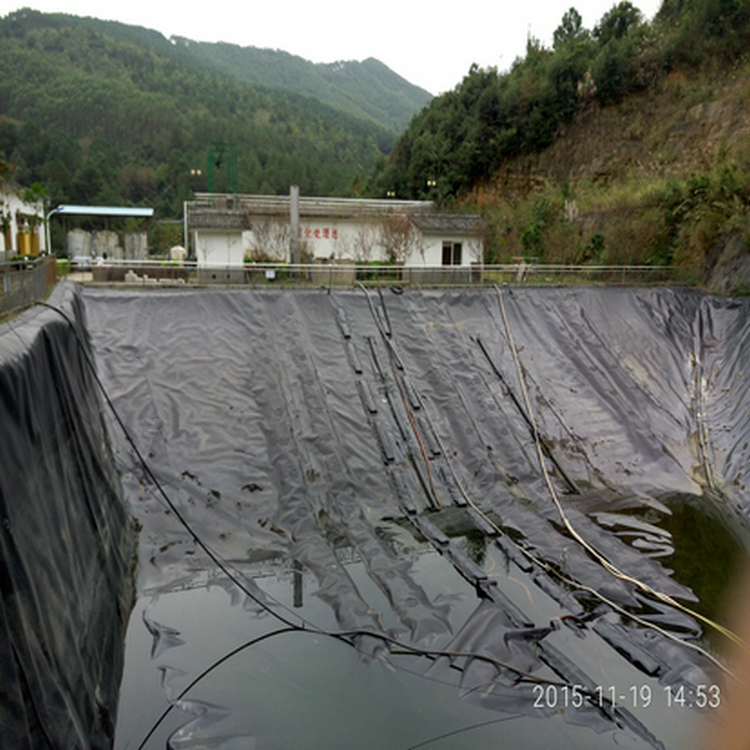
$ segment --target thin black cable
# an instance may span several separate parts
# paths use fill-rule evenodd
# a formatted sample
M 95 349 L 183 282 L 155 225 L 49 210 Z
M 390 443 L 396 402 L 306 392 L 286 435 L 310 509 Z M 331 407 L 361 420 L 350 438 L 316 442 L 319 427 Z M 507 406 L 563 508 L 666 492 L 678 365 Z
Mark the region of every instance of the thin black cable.
M 218 667 L 243 651 L 264 641 L 282 634 L 302 632 L 311 633 L 295 627 L 285 627 L 265 633 L 244 643 L 228 652 L 200 673 L 174 698 L 152 726 L 148 733 L 135 750 L 142 750 L 158 728 L 180 701 L 199 683 Z M 446 651 L 437 652 L 424 649 L 405 647 L 403 652 L 390 652 L 396 654 L 433 657 L 446 656 L 472 658 L 478 658 L 489 662 L 497 667 L 503 663 L 488 657 L 484 657 L 480 654 L 470 654 Z M 332 637 L 349 645 L 354 645 L 345 638 L 343 633 L 326 633 L 321 630 L 320 635 Z M 409 670 L 403 670 L 418 677 L 451 687 L 456 687 L 451 683 L 437 680 Z M 376 634 L 369 631 L 349 631 L 348 635 L 374 635 L 380 639 L 380 634 Z M 554 684 L 561 687 L 567 684 L 548 680 L 538 680 L 542 684 Z M 537 682 L 537 679 L 524 673 L 525 677 Z M 503 665 L 508 668 L 521 673 L 510 665 Z M 394 643 L 398 644 L 397 639 L 389 639 Z M 466 730 L 457 730 L 457 733 Z
M 193 540 L 205 553 L 218 568 L 244 593 L 257 604 L 287 626 L 301 629 L 305 629 L 303 625 L 291 621 L 269 606 L 247 587 L 230 569 L 217 553 L 213 551 L 209 545 L 200 538 L 169 496 L 149 466 L 118 412 L 98 374 L 75 324 L 66 312 L 46 302 L 39 302 L 40 305 L 47 307 L 61 315 L 69 324 L 75 335 L 84 358 L 100 391 L 124 436 L 134 453 L 145 475 L 151 482 L 168 507 Z
M 136 750 L 143 750 L 146 744 L 179 701 L 181 701 L 190 690 L 219 666 L 244 650 L 263 641 L 281 634 L 301 631 L 296 627 L 284 627 L 264 634 L 242 644 L 238 647 L 230 651 L 213 663 L 190 682 L 169 705 L 151 727 L 149 731 L 138 746 Z
M 486 662 L 499 669 L 506 669 L 515 673 L 519 678 L 518 683 L 529 683 L 549 685 L 560 687 L 568 686 L 568 682 L 538 677 L 507 663 L 487 655 L 471 652 L 461 652 L 448 650 L 426 649 L 402 643 L 397 639 L 378 632 L 361 629 L 338 632 L 305 630 L 295 626 L 282 628 L 265 633 L 246 642 L 226 653 L 193 679 L 170 703 L 153 725 L 136 750 L 142 750 L 148 741 L 173 709 L 193 688 L 218 667 L 241 652 L 266 640 L 284 634 L 301 632 L 333 638 L 357 649 L 352 639 L 364 636 L 370 636 L 380 640 L 384 640 L 404 650 L 389 652 L 396 655 L 424 656 L 428 658 L 440 658 L 477 660 Z M 594 700 L 595 696 L 582 689 L 580 693 Z M 410 672 L 425 679 L 426 675 Z M 441 683 L 453 687 L 452 683 Z M 457 666 L 460 672 L 464 670 Z
M 478 729 L 496 724 L 521 718 L 518 714 L 513 716 L 508 716 L 482 722 L 444 733 L 410 746 L 405 750 L 416 750 L 447 738 Z
M 355 629 L 341 632 L 323 630 L 303 620 L 298 624 L 284 617 L 257 596 L 235 576 L 227 563 L 204 542 L 199 537 L 168 495 L 146 461 L 124 423 L 101 380 L 75 323 L 66 312 L 46 302 L 39 301 L 38 304 L 51 309 L 65 319 L 73 331 L 85 361 L 91 372 L 95 382 L 111 412 L 147 477 L 153 484 L 169 508 L 194 541 L 214 563 L 238 588 L 263 609 L 285 625 L 285 627 L 254 639 L 227 653 L 198 676 L 181 692 L 180 697 L 184 695 L 214 669 L 243 650 L 273 635 L 289 632 L 303 632 L 336 639 L 360 651 L 356 643 L 357 639 L 367 636 L 383 641 L 412 654 L 434 658 L 441 657 L 484 661 L 500 669 L 505 669 L 516 674 L 521 682 L 562 686 L 570 685 L 567 681 L 539 677 L 500 660 L 480 653 L 433 649 L 424 649 L 404 643 L 386 633 L 364 629 Z M 139 747 L 141 750 L 156 729 L 154 725 Z M 157 720 L 157 725 L 163 721 L 163 716 Z M 171 711 L 172 703 L 165 713 Z

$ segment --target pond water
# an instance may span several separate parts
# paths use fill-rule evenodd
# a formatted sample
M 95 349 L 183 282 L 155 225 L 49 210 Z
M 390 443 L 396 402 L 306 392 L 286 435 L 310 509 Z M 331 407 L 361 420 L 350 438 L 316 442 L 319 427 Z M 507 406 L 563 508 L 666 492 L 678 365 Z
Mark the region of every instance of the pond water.
M 436 659 L 399 652 L 370 662 L 348 644 L 314 631 L 291 631 L 215 575 L 204 572 L 187 581 L 183 589 L 140 598 L 131 619 L 119 710 L 116 749 L 137 748 L 173 700 L 174 706 L 144 748 L 220 748 L 224 750 L 302 748 L 326 750 L 345 748 L 409 750 L 422 747 L 449 750 L 488 747 L 549 750 L 562 742 L 581 749 L 662 747 L 683 750 L 691 747 L 704 716 L 671 699 L 662 684 L 619 657 L 593 633 L 583 637 L 564 627 L 547 637 L 601 687 L 604 699 L 613 695 L 648 731 L 649 740 L 630 727 L 591 721 L 592 713 L 573 708 L 574 694 L 560 687 L 531 690 L 538 709 L 516 713 L 512 702 L 489 707 L 471 699 L 456 668 L 436 668 Z M 329 607 L 317 595 L 316 581 L 282 560 L 261 570 L 245 570 L 276 606 L 288 608 L 319 630 L 335 632 L 339 629 Z M 413 560 L 411 573 L 430 596 L 449 605 L 451 622 L 458 628 L 480 604 L 445 559 L 425 544 Z M 482 554 L 482 568 L 536 623 L 548 622 L 564 614 L 558 603 L 542 592 L 528 574 L 509 561 L 498 547 L 489 543 Z M 365 599 L 377 607 L 383 598 L 360 560 L 348 559 L 346 568 Z M 184 695 L 180 695 L 199 675 L 235 649 L 241 649 L 206 675 Z M 399 623 L 394 618 L 383 623 L 388 632 L 399 632 Z M 536 675 L 558 681 L 552 670 L 540 670 Z

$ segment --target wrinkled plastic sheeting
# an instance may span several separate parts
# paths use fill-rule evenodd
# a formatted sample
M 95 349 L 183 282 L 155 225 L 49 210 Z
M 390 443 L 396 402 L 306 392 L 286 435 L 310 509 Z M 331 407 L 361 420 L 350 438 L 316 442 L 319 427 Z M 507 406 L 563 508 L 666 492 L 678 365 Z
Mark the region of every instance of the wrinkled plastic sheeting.
M 0 546 L 2 581 L 0 600 L 0 732 L 4 748 L 106 748 L 112 744 L 123 653 L 123 639 L 132 599 L 129 578 L 133 539 L 102 416 L 102 402 L 86 358 L 90 356 L 82 302 L 71 286 L 62 286 L 51 296 L 50 303 L 63 311 L 67 319 L 47 307 L 37 307 L 0 326 Z
M 98 362 L 109 393 L 154 476 L 203 540 L 228 560 L 286 559 L 318 580 L 318 592 L 343 631 L 378 631 L 382 618 L 339 560 L 342 547 L 351 548 L 389 604 L 402 636 L 421 646 L 443 649 L 446 660 L 464 669 L 464 694 L 493 708 L 540 715 L 516 684 L 520 672 L 554 674 L 593 693 L 597 685 L 554 640 L 569 630 L 588 643 L 606 642 L 614 660 L 623 658 L 647 676 L 690 687 L 712 681 L 710 662 L 690 645 L 700 643 L 703 628 L 687 613 L 652 599 L 629 580 L 615 577 L 565 531 L 540 467 L 533 424 L 544 442 L 544 464 L 578 534 L 626 575 L 686 603 L 696 598 L 659 560 L 674 544 L 667 530 L 631 515 L 634 509 L 666 510 L 661 498 L 670 493 L 692 494 L 740 527 L 747 521 L 748 441 L 748 305 L 681 290 L 582 289 L 431 291 L 393 289 L 377 291 L 261 291 L 121 292 L 86 290 L 85 297 Z M 153 594 L 188 587 L 202 569 L 191 534 L 179 527 L 122 440 L 126 491 L 141 524 L 141 591 Z M 383 519 L 396 519 L 448 560 L 480 604 L 464 621 L 455 623 L 449 601 L 429 596 L 398 549 L 378 528 Z M 448 527 L 455 514 L 561 607 L 554 627 L 525 612 L 460 544 Z M 597 720 L 576 715 L 570 721 L 621 722 L 647 746 L 661 746 L 632 716 L 607 717 L 592 708 Z M 464 655 L 473 650 L 509 665 L 505 669 Z M 643 618 L 638 627 L 621 619 L 623 610 Z M 448 651 L 465 654 L 451 662 Z
M 593 468 L 616 486 L 652 494 L 660 489 L 700 493 L 705 489 L 717 490 L 741 505 L 750 469 L 746 442 L 748 391 L 748 302 L 715 298 L 693 291 L 664 289 L 638 292 L 612 289 L 556 291 L 534 294 L 517 290 L 504 294 L 510 330 L 516 339 L 543 418 L 558 421 L 568 435 L 580 444 Z

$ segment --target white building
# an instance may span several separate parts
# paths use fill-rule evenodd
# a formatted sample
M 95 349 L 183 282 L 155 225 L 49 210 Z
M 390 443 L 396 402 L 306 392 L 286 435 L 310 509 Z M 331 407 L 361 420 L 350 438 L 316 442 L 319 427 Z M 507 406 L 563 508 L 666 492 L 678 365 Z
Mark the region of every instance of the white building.
M 411 267 L 429 267 L 451 265 L 468 267 L 482 261 L 484 224 L 479 215 L 437 213 L 432 202 L 410 201 L 300 197 L 297 238 L 303 258 L 354 262 L 384 261 Z M 198 194 L 195 201 L 185 203 L 185 222 L 186 240 L 199 266 L 229 267 L 242 265 L 245 257 L 260 261 L 291 262 L 293 249 L 292 202 L 290 196 L 271 196 Z
M 423 236 L 424 250 L 423 263 L 427 266 L 466 266 L 483 263 L 485 224 L 478 214 L 457 214 L 431 213 L 414 216 L 413 223 Z
M 18 190 L 6 184 L 0 183 L 0 260 L 6 260 L 16 255 L 37 255 L 47 251 L 47 240 L 45 228 L 43 201 L 29 202 L 24 201 L 20 195 Z

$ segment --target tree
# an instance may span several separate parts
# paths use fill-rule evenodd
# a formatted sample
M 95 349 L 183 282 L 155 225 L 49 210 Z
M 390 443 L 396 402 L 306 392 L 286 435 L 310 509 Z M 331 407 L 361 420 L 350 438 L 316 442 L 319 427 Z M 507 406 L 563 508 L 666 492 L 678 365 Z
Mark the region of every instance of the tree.
M 354 258 L 356 263 L 361 264 L 369 262 L 372 258 L 374 248 L 378 239 L 377 230 L 373 223 L 361 218 L 351 240 L 345 244 L 347 254 L 351 254 Z
M 586 41 L 589 37 L 589 32 L 582 26 L 582 17 L 575 8 L 571 7 L 562 17 L 561 23 L 553 33 L 554 46 L 555 50 L 565 45 L 582 41 Z
M 628 39 L 619 40 L 615 38 L 611 38 L 602 49 L 596 59 L 593 66 L 593 76 L 599 101 L 604 105 L 621 101 L 627 93 L 634 90 L 636 80 L 634 70 L 635 53 Z
M 522 230 L 521 239 L 524 250 L 524 256 L 527 260 L 541 257 L 543 253 L 545 231 L 553 217 L 553 209 L 550 200 L 542 194 L 538 194 L 535 198 L 532 208 L 532 214 L 530 219 Z
M 6 160 L 0 152 L 0 188 L 11 184 L 14 180 L 17 169 L 14 165 Z
M 642 15 L 640 10 L 627 0 L 621 0 L 621 2 L 606 13 L 594 29 L 594 36 L 603 47 L 612 39 L 619 40 L 623 38 L 633 26 L 640 22 Z
M 405 263 L 415 250 L 423 252 L 420 233 L 414 226 L 410 216 L 406 214 L 394 214 L 383 219 L 379 227 L 379 244 L 383 249 L 389 263 L 401 265 Z
M 286 221 L 278 219 L 267 219 L 263 220 L 254 220 L 252 228 L 253 243 L 250 249 L 250 256 L 254 261 L 263 262 L 284 260 L 287 256 L 288 251 L 291 246 L 292 232 L 290 224 Z

